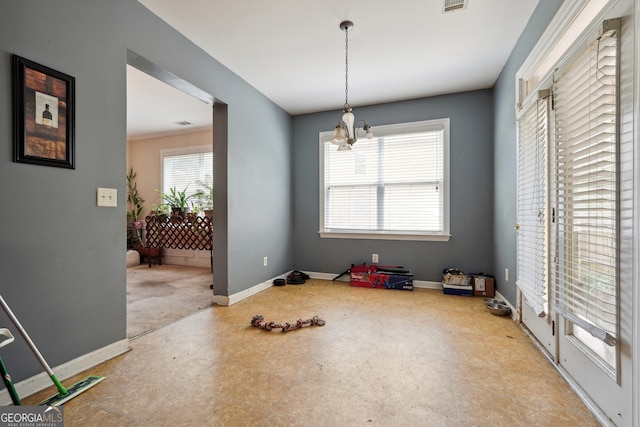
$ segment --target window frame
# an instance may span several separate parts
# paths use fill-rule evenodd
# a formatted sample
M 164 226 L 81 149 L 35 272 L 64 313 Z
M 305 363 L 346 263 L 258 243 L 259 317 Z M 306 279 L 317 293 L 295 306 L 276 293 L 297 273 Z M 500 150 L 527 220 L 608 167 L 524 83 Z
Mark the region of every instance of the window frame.
M 325 160 L 324 155 L 324 145 L 330 141 L 333 135 L 333 131 L 319 132 L 319 234 L 321 238 L 371 239 L 380 240 L 440 241 L 445 242 L 451 238 L 450 229 L 450 118 L 441 118 L 428 120 L 377 126 L 373 129 L 376 137 L 380 137 L 405 134 L 438 129 L 442 129 L 443 133 L 442 152 L 442 180 L 441 191 L 443 192 L 442 209 L 443 223 L 442 232 L 438 233 L 428 232 L 398 232 L 363 230 L 346 230 L 342 231 L 328 230 L 325 226 L 325 197 L 324 184 L 325 180 L 324 173 Z M 357 150 L 358 142 L 353 145 L 353 150 Z
M 213 155 L 214 156 L 212 145 L 198 145 L 196 146 L 192 146 L 164 149 L 160 150 L 160 187 L 163 193 L 168 192 L 165 188 L 165 169 L 164 165 L 166 157 L 174 157 L 184 155 L 201 154 L 212 153 L 212 166 L 214 163 Z M 187 195 L 197 191 L 197 188 L 192 188 L 188 188 L 193 191 L 187 191 Z M 211 178 L 213 183 L 213 168 L 211 171 Z M 182 191 L 182 188 L 177 188 L 178 191 Z

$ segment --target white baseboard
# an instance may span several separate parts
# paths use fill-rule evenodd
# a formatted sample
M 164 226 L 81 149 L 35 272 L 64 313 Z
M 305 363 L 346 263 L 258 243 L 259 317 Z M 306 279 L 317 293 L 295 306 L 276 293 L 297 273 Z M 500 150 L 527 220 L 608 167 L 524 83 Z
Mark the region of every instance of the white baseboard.
M 278 276 L 258 284 L 250 288 L 230 296 L 214 295 L 212 299 L 213 304 L 224 306 L 229 306 L 258 293 L 272 286 L 273 282 L 276 278 L 285 278 L 291 272 L 287 272 L 282 275 Z M 332 280 L 343 282 L 349 282 L 350 278 L 349 274 L 344 274 L 339 277 L 339 273 L 305 272 L 311 279 Z M 442 282 L 424 281 L 418 281 L 414 280 L 414 288 L 433 289 L 442 289 Z
M 314 272 L 308 272 L 309 276 L 314 279 L 333 280 L 343 282 L 350 282 L 350 275 L 345 273 L 338 278 L 339 274 Z M 414 280 L 413 283 L 414 288 L 433 289 L 442 289 L 442 282 L 422 281 Z
M 234 304 L 273 286 L 273 281 L 277 278 L 285 278 L 288 272 L 283 275 L 277 276 L 264 282 L 258 284 L 250 288 L 246 289 L 242 291 L 229 296 L 213 295 L 212 299 L 212 303 L 218 305 L 225 306 L 229 306 Z
M 229 297 L 227 296 L 217 295 L 213 295 L 212 300 L 212 304 L 223 306 L 229 306 Z
M 339 278 L 337 278 L 339 275 L 339 273 L 335 274 L 331 273 L 311 272 L 304 272 L 307 274 L 313 279 L 328 280 L 332 280 L 337 279 L 336 281 L 348 281 L 350 280 L 350 276 L 346 273 Z
M 61 382 L 71 377 L 98 365 L 130 350 L 128 338 L 111 344 L 81 356 L 63 364 L 52 368 L 53 371 Z M 16 391 L 21 398 L 31 395 L 53 385 L 52 381 L 46 371 L 14 384 Z M 0 405 L 9 405 L 13 403 L 7 389 L 0 390 Z
M 214 295 L 212 299 L 213 304 L 224 306 L 229 306 L 234 304 L 268 288 L 273 286 L 273 281 L 277 278 L 285 278 L 291 271 L 286 271 L 288 272 L 270 279 L 245 290 L 237 293 L 230 296 Z M 335 279 L 338 274 L 314 272 L 304 272 L 309 275 L 309 277 L 314 279 L 331 280 Z M 344 275 L 338 280 L 343 281 L 349 281 L 349 275 Z
M 426 281 L 424 281 L 414 280 L 413 284 L 414 288 L 431 289 L 437 289 L 442 290 L 442 282 Z
M 273 281 L 277 278 L 285 278 L 289 272 L 266 281 L 240 292 L 229 296 L 214 295 L 212 299 L 213 304 L 225 306 L 229 306 L 266 289 L 272 286 Z M 343 282 L 349 282 L 350 278 L 349 274 L 345 273 L 341 275 L 338 273 L 306 272 L 312 279 L 333 280 Z M 414 280 L 413 284 L 414 288 L 429 289 L 442 289 L 442 282 Z M 511 316 L 515 321 L 516 310 L 500 293 L 496 291 L 496 298 L 501 299 L 506 302 L 511 309 Z

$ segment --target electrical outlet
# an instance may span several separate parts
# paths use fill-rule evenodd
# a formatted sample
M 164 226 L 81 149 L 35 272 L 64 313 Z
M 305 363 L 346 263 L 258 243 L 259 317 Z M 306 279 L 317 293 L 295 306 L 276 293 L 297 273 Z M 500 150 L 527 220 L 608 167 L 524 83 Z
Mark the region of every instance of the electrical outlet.
M 379 261 L 379 259 L 378 254 L 372 254 L 372 263 L 378 263 Z
M 104 207 L 117 207 L 117 189 L 107 188 L 97 188 L 97 206 Z
M 508 282 L 509 280 L 509 269 L 507 268 L 505 268 L 505 282 Z
M 266 255 L 263 260 L 263 265 L 266 266 L 268 265 L 268 258 Z

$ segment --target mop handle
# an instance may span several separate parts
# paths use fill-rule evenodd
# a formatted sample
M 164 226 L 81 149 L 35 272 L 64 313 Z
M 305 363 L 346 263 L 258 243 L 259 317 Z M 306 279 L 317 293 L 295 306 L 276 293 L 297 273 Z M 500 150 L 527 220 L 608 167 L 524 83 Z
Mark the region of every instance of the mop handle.
M 50 377 L 55 376 L 52 370 L 29 336 L 5 301 L 1 294 L 0 297 L 0 303 L 2 307 L 8 316 L 12 321 L 31 349 L 35 355 Z

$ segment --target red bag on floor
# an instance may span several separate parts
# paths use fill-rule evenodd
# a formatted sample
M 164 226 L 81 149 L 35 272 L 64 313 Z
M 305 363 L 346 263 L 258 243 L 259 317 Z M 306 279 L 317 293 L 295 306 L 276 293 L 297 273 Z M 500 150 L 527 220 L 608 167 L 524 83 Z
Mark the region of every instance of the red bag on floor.
M 413 290 L 413 275 L 408 271 L 402 269 L 402 266 L 380 266 L 375 264 L 370 265 L 364 264 L 352 266 L 350 270 L 350 280 L 351 286 L 385 289 Z

